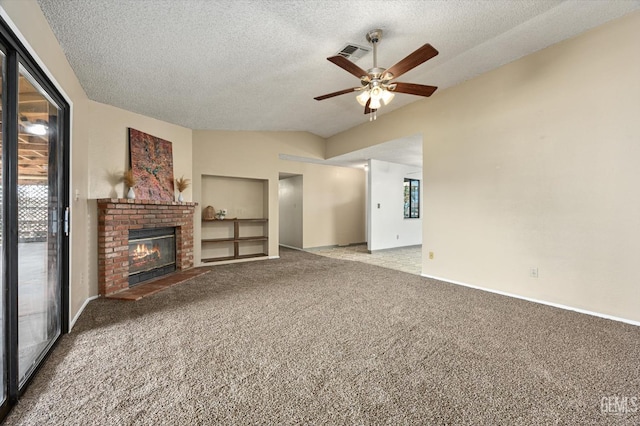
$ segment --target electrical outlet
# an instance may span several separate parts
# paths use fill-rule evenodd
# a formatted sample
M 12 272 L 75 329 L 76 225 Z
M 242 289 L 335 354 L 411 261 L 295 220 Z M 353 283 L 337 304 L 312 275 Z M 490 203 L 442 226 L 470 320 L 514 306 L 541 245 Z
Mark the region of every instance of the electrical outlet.
M 429 259 L 433 260 L 434 258 L 434 252 L 430 251 L 429 254 Z
M 397 234 L 396 238 L 398 241 L 399 237 L 399 234 Z
M 537 267 L 533 267 L 531 268 L 530 269 L 530 277 L 534 278 L 538 278 L 538 269 Z

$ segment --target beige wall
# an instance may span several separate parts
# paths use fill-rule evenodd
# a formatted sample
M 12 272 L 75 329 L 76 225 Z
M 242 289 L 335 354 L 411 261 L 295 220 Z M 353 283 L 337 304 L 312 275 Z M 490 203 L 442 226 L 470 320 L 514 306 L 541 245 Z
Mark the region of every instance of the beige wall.
M 216 212 L 226 208 L 228 218 L 261 218 L 265 217 L 266 212 L 264 208 L 266 204 L 264 201 L 264 187 L 267 182 L 263 180 L 231 178 L 218 176 L 205 175 L 201 177 L 201 210 L 210 205 L 214 208 Z
M 636 164 L 640 154 L 640 60 L 637 49 L 640 38 L 640 13 L 635 13 L 570 40 L 558 44 L 440 93 L 329 139 L 327 147 L 328 157 L 369 145 L 420 132 L 424 139 L 424 194 L 423 273 L 433 276 L 632 320 L 640 321 L 640 274 L 636 266 L 640 250 L 640 167 Z M 528 276 L 531 267 L 539 268 L 538 279 Z M 429 250 L 435 253 L 433 261 L 424 257 Z
M 193 131 L 193 200 L 200 203 L 201 175 L 210 175 L 268 180 L 268 188 L 269 248 L 269 256 L 278 256 L 278 181 L 280 172 L 304 175 L 303 199 L 304 222 L 303 235 L 304 246 L 309 247 L 360 242 L 364 241 L 364 174 L 362 170 L 280 160 L 278 154 L 284 154 L 314 158 L 324 158 L 325 142 L 320 137 L 304 132 Z M 197 243 L 200 238 L 200 216 L 203 204 L 196 215 L 195 232 L 196 236 L 195 253 L 196 265 L 201 261 L 200 247 Z
M 303 248 L 309 248 L 336 245 L 346 245 L 366 242 L 366 203 L 365 182 L 366 176 L 363 169 L 327 166 L 313 164 L 282 161 L 282 166 L 284 171 L 303 175 Z
M 176 178 L 183 176 L 188 179 L 192 178 L 191 164 L 192 152 L 192 130 L 97 102 L 89 101 L 91 129 L 89 137 L 89 168 L 91 172 L 89 179 L 89 198 L 125 197 L 127 189 L 122 181 L 122 174 L 129 166 L 128 128 L 133 128 L 168 141 L 172 143 L 174 174 Z M 183 194 L 185 201 L 191 201 L 192 195 L 192 188 L 188 187 Z

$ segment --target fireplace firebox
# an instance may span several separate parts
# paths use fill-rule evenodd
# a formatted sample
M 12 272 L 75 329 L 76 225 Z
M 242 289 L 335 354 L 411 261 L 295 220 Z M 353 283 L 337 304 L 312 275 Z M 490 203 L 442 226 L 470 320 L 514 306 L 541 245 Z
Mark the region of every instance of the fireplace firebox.
M 128 247 L 129 251 L 129 285 L 130 287 L 148 280 L 154 278 L 170 273 L 176 270 L 176 256 L 175 227 L 168 228 L 153 228 L 133 229 L 129 231 Z

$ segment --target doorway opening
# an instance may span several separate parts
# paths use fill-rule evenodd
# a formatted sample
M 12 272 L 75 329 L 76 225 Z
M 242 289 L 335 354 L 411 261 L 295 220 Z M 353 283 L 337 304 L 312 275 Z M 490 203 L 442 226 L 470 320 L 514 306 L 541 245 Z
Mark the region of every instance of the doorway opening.
M 294 174 L 280 173 L 279 178 L 279 244 L 286 247 L 297 249 L 303 249 L 303 176 Z

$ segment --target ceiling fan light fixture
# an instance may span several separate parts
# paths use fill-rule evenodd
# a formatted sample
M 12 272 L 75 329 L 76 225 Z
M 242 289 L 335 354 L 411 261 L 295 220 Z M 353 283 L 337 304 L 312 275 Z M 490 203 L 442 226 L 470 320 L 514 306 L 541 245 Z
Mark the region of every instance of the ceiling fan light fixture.
M 356 98 L 359 104 L 364 107 L 369 99 L 370 97 L 370 95 L 369 90 L 365 90 L 360 94 L 356 97 Z
M 395 95 L 394 93 L 390 91 L 385 89 L 386 90 L 383 90 L 381 97 L 384 104 L 384 105 L 388 105 L 393 99 Z
M 376 110 L 380 108 L 381 106 L 380 98 L 377 98 L 371 97 L 371 101 L 369 105 L 369 108 L 373 110 Z
M 370 91 L 371 92 L 370 94 L 372 101 L 381 99 L 383 91 L 385 91 L 379 86 L 373 86 Z

